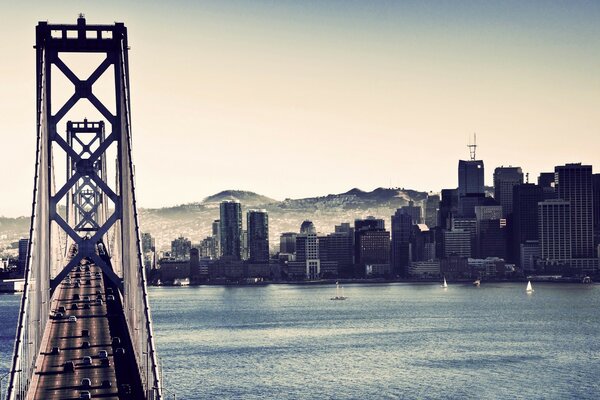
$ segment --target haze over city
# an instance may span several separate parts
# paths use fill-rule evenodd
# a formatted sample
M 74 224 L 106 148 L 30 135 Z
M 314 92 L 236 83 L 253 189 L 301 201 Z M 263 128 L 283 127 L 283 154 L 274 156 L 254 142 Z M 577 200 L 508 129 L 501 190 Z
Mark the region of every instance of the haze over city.
M 478 158 L 486 161 L 486 184 L 490 184 L 494 165 L 518 165 L 533 176 L 566 162 L 597 163 L 600 123 L 600 27 L 600 5 L 596 2 L 530 2 L 508 1 L 495 4 L 476 2 L 321 2 L 263 1 L 241 2 L 85 2 L 66 1 L 58 3 L 37 2 L 4 6 L 0 43 L 7 61 L 0 65 L 0 119 L 2 123 L 0 173 L 4 193 L 0 215 L 13 216 L 29 214 L 35 145 L 34 26 L 38 20 L 71 21 L 82 11 L 90 23 L 125 21 L 130 31 L 134 152 L 140 206 L 155 207 L 196 201 L 224 189 L 250 190 L 278 199 L 341 193 L 355 186 L 367 190 L 392 186 L 438 191 L 444 187 L 455 187 L 457 159 L 468 159 L 468 136 L 478 132 Z

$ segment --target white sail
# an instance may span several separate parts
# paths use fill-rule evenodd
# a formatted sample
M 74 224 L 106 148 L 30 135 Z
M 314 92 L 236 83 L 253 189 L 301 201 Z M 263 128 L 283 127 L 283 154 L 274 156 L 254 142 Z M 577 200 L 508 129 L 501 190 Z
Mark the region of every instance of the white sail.
M 531 292 L 535 291 L 533 289 L 530 281 L 529 280 L 527 286 L 526 290 L 527 292 Z
M 448 286 L 445 278 L 444 276 L 444 281 L 442 285 L 442 288 L 447 288 Z

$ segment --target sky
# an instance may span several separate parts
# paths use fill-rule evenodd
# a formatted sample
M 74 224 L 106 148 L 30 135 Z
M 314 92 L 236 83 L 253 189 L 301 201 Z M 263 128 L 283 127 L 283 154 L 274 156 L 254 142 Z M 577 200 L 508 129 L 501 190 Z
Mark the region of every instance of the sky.
M 39 20 L 73 24 L 81 11 L 90 23 L 124 22 L 129 32 L 133 149 L 139 206 L 156 207 L 193 202 L 225 189 L 249 190 L 277 199 L 307 197 L 344 192 L 352 188 L 400 187 L 430 191 L 456 187 L 458 159 L 468 159 L 469 136 L 477 132 L 477 156 L 486 163 L 486 184 L 492 185 L 493 168 L 503 165 L 521 166 L 534 182 L 539 173 L 568 162 L 582 162 L 600 168 L 600 1 L 284 1 L 31 1 L 14 3 L 0 0 L 3 18 L 0 27 L 0 216 L 18 216 L 30 213 L 35 156 L 35 26 Z M 57 99 L 69 97 L 68 87 L 57 86 Z

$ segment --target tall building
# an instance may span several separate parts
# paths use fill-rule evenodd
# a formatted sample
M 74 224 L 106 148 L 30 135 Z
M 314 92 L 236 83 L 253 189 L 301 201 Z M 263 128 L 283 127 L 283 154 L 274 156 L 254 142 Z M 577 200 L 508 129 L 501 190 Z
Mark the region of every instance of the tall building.
M 212 232 L 213 244 L 212 244 L 214 251 L 215 257 L 213 258 L 219 258 L 221 255 L 221 251 L 220 240 L 221 236 L 220 231 L 220 220 L 214 220 L 212 224 Z
M 395 275 L 404 276 L 408 276 L 408 269 L 411 260 L 410 247 L 411 232 L 413 223 L 412 218 L 409 214 L 404 213 L 402 209 L 398 209 L 395 214 L 391 217 L 391 263 L 392 271 Z
M 570 202 L 560 199 L 552 199 L 538 203 L 539 238 L 540 254 L 541 260 L 547 264 L 565 264 L 570 263 L 572 256 L 572 233 L 571 229 L 572 225 L 571 220 L 572 215 Z
M 180 237 L 171 242 L 171 256 L 177 260 L 187 260 L 190 256 L 191 242 L 188 238 Z
M 513 188 L 513 212 L 509 219 L 509 249 L 508 260 L 522 267 L 523 267 L 523 261 L 520 257 L 522 244 L 529 242 L 528 247 L 532 247 L 534 242 L 538 242 L 538 214 L 538 203 L 545 199 L 543 189 L 540 185 L 526 183 L 517 185 Z
M 570 213 L 572 252 L 573 258 L 580 259 L 587 259 L 596 257 L 594 249 L 593 226 L 593 209 L 592 166 L 579 163 L 555 167 L 555 182 L 558 198 L 570 202 Z
M 268 215 L 265 209 L 259 210 L 249 210 L 247 213 L 247 226 L 249 258 L 248 257 L 250 263 L 269 263 L 269 228 Z
M 365 276 L 367 268 L 375 268 L 379 271 L 386 268 L 389 270 L 390 265 L 390 233 L 385 230 L 385 222 L 381 219 L 376 219 L 371 216 L 364 220 L 355 220 L 355 261 L 358 268 L 358 276 Z
M 439 223 L 438 220 L 438 214 L 440 206 L 440 195 L 434 195 L 430 194 L 427 198 L 425 204 L 425 223 L 430 229 L 437 227 Z
M 468 194 L 485 194 L 484 183 L 484 164 L 482 160 L 460 160 L 458 167 L 458 175 L 459 179 L 458 192 L 459 197 L 465 196 Z
M 544 196 L 544 200 L 557 198 L 555 183 L 555 172 L 542 172 L 538 177 L 538 184 L 542 189 Z
M 285 254 L 294 254 L 296 251 L 296 240 L 297 232 L 285 232 L 280 235 L 280 253 Z
M 458 189 L 442 189 L 441 194 L 441 198 L 438 216 L 438 226 L 439 226 L 445 229 L 450 229 L 450 222 L 451 218 L 458 215 Z
M 242 217 L 241 204 L 236 201 L 223 201 L 220 205 L 220 241 L 222 257 L 230 257 L 239 261 L 242 257 Z
M 18 261 L 19 273 L 23 272 L 27 261 L 27 257 L 29 245 L 29 239 L 25 238 L 23 238 L 19 240 L 18 245 Z
M 142 251 L 144 254 L 148 252 L 152 252 L 155 251 L 155 240 L 150 233 L 142 233 L 141 237 Z
M 488 205 L 479 206 L 475 207 L 475 212 L 477 224 L 477 246 L 476 257 L 480 258 L 495 257 L 504 259 L 506 256 L 506 220 L 502 218 L 503 208 L 496 200 L 488 199 Z
M 505 218 L 512 213 L 513 207 L 513 186 L 523 183 L 523 174 L 520 167 L 499 167 L 495 169 L 493 178 L 494 180 L 494 197 L 502 207 L 502 217 Z
M 340 225 L 335 227 L 335 232 L 327 235 L 326 246 L 327 261 L 337 262 L 339 276 L 343 278 L 349 278 L 354 277 L 354 230 L 349 223 L 343 223 Z
M 296 236 L 296 264 L 302 264 L 304 271 L 305 279 L 312 280 L 319 279 L 321 275 L 321 263 L 319 249 L 319 241 L 315 230 L 305 229 L 301 233 Z

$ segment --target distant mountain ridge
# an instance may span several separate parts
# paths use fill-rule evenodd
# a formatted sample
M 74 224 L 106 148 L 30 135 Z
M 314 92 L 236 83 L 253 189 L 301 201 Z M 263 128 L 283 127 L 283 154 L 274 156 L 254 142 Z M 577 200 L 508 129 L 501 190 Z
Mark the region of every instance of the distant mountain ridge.
M 312 220 L 318 231 L 325 233 L 332 232 L 335 226 L 343 222 L 351 223 L 358 218 L 364 218 L 371 215 L 385 220 L 388 228 L 390 223 L 390 217 L 396 209 L 413 201 L 420 206 L 427 197 L 427 192 L 401 188 L 378 188 L 372 191 L 365 191 L 354 188 L 344 193 L 297 199 L 287 199 L 280 201 L 250 191 L 234 190 L 226 190 L 207 197 L 200 202 L 197 202 L 162 208 L 139 208 L 141 230 L 152 234 L 156 239 L 158 249 L 169 250 L 171 240 L 184 235 L 195 243 L 212 234 L 212 222 L 219 218 L 219 203 L 226 200 L 233 200 L 241 202 L 243 214 L 250 208 L 265 208 L 269 214 L 270 243 L 272 248 L 278 246 L 280 233 L 288 231 L 297 232 L 303 220 L 308 219 Z M 4 227 L 9 227 L 11 236 L 18 234 L 25 236 L 29 227 L 29 218 L 0 218 L 0 235 L 4 233 Z

